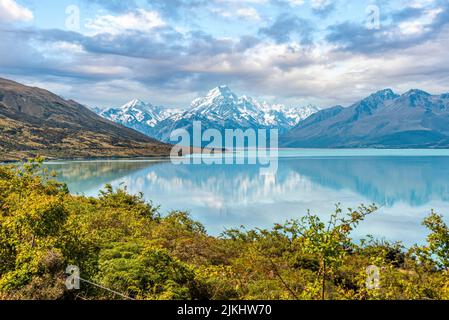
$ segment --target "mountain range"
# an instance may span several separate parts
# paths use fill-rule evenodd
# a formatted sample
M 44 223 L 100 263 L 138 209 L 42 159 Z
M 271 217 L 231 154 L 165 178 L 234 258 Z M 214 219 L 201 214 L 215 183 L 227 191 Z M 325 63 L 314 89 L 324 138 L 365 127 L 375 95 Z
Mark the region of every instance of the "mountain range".
M 284 147 L 307 148 L 449 148 L 449 94 L 433 95 L 418 89 L 411 90 L 401 95 L 396 94 L 390 89 L 385 89 L 375 93 L 364 99 L 346 108 L 337 106 L 317 112 L 301 122 L 297 126 L 281 137 L 280 145 Z
M 138 99 L 134 99 L 121 107 L 111 108 L 105 110 L 97 109 L 93 111 L 98 113 L 101 116 L 112 121 L 136 130 L 150 137 L 159 138 L 158 131 L 160 130 L 159 125 L 161 122 L 179 112 L 178 110 L 155 106 L 149 103 L 146 103 Z
M 40 155 L 50 158 L 126 157 L 145 156 L 161 156 L 169 154 L 171 147 L 134 130 L 122 126 L 97 115 L 86 107 L 72 100 L 66 100 L 44 89 L 26 86 L 10 80 L 0 78 L 0 161 L 8 161 L 19 160 Z
M 205 96 L 194 100 L 189 109 L 184 111 L 153 106 L 135 99 L 122 107 L 108 109 L 100 113 L 103 117 L 132 128 L 159 140 L 168 142 L 170 133 L 181 128 L 191 132 L 193 121 L 201 121 L 203 128 L 223 130 L 227 129 L 263 129 L 278 128 L 281 136 L 279 143 L 280 147 L 296 148 L 449 148 L 449 94 L 433 95 L 418 89 L 413 89 L 401 95 L 390 89 L 381 90 L 347 107 L 337 106 L 320 110 L 316 106 L 296 107 L 287 107 L 283 105 L 271 105 L 267 103 L 260 103 L 255 99 L 245 96 L 239 97 L 226 86 L 220 86 L 213 89 Z
M 129 102 L 121 107 L 107 109 L 99 113 L 103 117 L 131 128 L 162 141 L 168 142 L 171 134 L 174 130 L 182 128 L 191 132 L 194 121 L 201 121 L 203 128 L 220 130 L 229 129 L 263 129 L 278 128 L 280 133 L 285 133 L 299 124 L 300 121 L 319 111 L 316 106 L 296 107 L 289 107 L 282 105 L 271 105 L 265 102 L 260 103 L 255 99 L 245 96 L 238 97 L 228 86 L 219 86 L 209 91 L 206 96 L 194 100 L 188 110 L 170 109 L 154 106 L 136 99 Z
M 400 95 L 389 89 L 381 90 L 347 107 L 337 106 L 321 110 L 315 106 L 299 107 L 288 107 L 281 105 L 270 105 L 246 96 L 237 96 L 226 86 L 216 87 L 205 96 L 194 100 L 188 110 L 170 109 L 156 106 L 134 99 L 122 107 L 96 111 L 100 116 L 86 107 L 72 100 L 66 100 L 44 89 L 26 86 L 10 80 L 0 78 L 0 161 L 18 160 L 39 155 L 51 158 L 130 157 L 143 156 L 167 156 L 170 152 L 171 146 L 157 140 L 168 141 L 171 131 L 181 128 L 191 130 L 193 121 L 201 121 L 203 128 L 229 129 L 263 129 L 278 128 L 281 132 L 280 147 L 309 148 L 449 148 L 449 94 L 433 95 L 416 88 Z

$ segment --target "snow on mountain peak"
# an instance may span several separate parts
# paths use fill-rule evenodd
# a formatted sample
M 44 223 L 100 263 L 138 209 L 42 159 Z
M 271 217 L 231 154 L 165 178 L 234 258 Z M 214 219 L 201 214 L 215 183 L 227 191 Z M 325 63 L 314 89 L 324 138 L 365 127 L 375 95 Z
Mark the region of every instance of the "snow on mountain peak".
M 223 115 L 227 114 L 231 109 L 235 108 L 238 102 L 239 98 L 231 91 L 229 87 L 223 85 L 215 88 L 209 91 L 205 97 L 199 98 L 194 100 L 191 105 L 191 109 L 186 113 L 191 114 L 195 113 L 204 114 L 210 114 L 208 113 Z
M 168 117 L 172 114 L 170 111 L 163 108 L 157 107 L 138 99 L 133 99 L 119 108 L 110 108 L 100 113 L 100 115 L 115 122 L 137 129 L 145 126 L 153 128 L 160 122 Z M 138 130 L 142 132 L 142 129 Z
M 137 130 L 152 137 L 162 140 L 167 141 L 167 130 L 185 125 L 185 121 L 202 121 L 206 127 L 228 126 L 234 128 L 252 128 L 256 129 L 263 128 L 278 128 L 282 133 L 297 125 L 302 120 L 320 110 L 314 106 L 300 107 L 289 107 L 279 104 L 271 105 L 265 101 L 261 103 L 249 96 L 237 96 L 227 85 L 220 85 L 211 90 L 203 97 L 198 98 L 193 101 L 190 109 L 186 111 L 153 106 L 138 99 L 133 99 L 121 107 L 104 110 L 100 115 L 111 120 Z
M 133 108 L 141 111 L 146 112 L 150 110 L 152 106 L 151 104 L 148 104 L 139 99 L 134 99 L 123 105 L 120 109 L 125 110 L 133 109 Z
M 261 103 L 255 99 L 245 95 L 239 97 L 227 86 L 223 85 L 210 90 L 205 97 L 199 98 L 192 102 L 191 109 L 186 112 L 184 117 L 189 118 L 198 118 L 198 116 L 204 117 L 209 121 L 221 122 L 224 121 L 230 122 L 243 127 L 277 127 L 287 129 L 296 125 L 302 120 L 319 110 L 317 107 L 309 106 L 304 108 L 300 107 L 287 107 L 281 104 L 271 105 L 265 101 Z
M 209 91 L 207 95 L 206 94 L 206 98 L 212 98 L 212 99 L 216 98 L 233 99 L 235 100 L 237 97 L 234 92 L 233 93 L 229 87 L 225 85 L 221 85 Z
M 235 95 L 229 87 L 225 85 L 221 85 L 221 86 L 216 87 L 208 92 L 207 97 L 211 97 L 222 96 L 226 98 L 230 97 L 234 97 Z

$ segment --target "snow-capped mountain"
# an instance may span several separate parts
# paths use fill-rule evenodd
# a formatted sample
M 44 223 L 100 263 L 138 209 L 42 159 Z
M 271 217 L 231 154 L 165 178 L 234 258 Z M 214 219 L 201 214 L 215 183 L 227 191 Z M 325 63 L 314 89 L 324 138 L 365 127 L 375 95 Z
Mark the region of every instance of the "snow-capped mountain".
M 299 107 L 288 107 L 280 104 L 276 105 L 271 105 L 265 102 L 260 103 L 255 99 L 246 96 L 238 97 L 226 86 L 221 86 L 211 90 L 205 97 L 196 99 L 192 102 L 191 109 L 184 114 L 183 119 L 200 115 L 205 117 L 210 120 L 214 120 L 219 122 L 226 121 L 233 121 L 243 127 L 246 125 L 257 127 L 276 128 L 283 130 L 287 130 L 295 126 L 302 120 L 320 110 L 315 106 Z
M 199 98 L 193 101 L 189 110 L 182 115 L 182 118 L 192 120 L 194 119 L 201 120 L 201 118 L 206 122 L 215 122 L 219 124 L 226 124 L 231 127 L 255 127 L 264 126 L 264 113 L 259 107 L 257 102 L 250 98 L 237 96 L 226 86 L 222 86 L 212 89 L 204 98 Z
M 170 117 L 165 120 L 158 125 L 158 133 L 157 138 L 163 141 L 169 141 L 170 135 L 176 129 L 185 129 L 190 132 L 194 121 L 200 121 L 203 129 L 216 129 L 222 131 L 225 129 L 269 129 L 274 128 L 278 129 L 281 134 L 298 125 L 299 122 L 314 113 L 320 110 L 316 107 L 311 106 L 305 107 L 288 107 L 281 105 L 276 105 L 272 106 L 265 102 L 259 103 L 256 99 L 246 96 L 239 97 L 226 86 L 219 86 L 209 91 L 206 96 L 194 100 L 188 110 L 181 114 Z
M 265 102 L 260 103 L 255 99 L 245 96 L 239 97 L 226 86 L 219 86 L 209 91 L 206 96 L 194 100 L 189 109 L 183 111 L 154 106 L 138 100 L 133 100 L 119 108 L 110 108 L 100 113 L 100 115 L 111 120 L 132 128 L 157 139 L 164 141 L 169 141 L 170 133 L 177 129 L 183 128 L 190 131 L 194 121 L 201 121 L 203 129 L 245 129 L 249 128 L 258 129 L 262 128 L 267 129 L 276 128 L 283 133 L 296 126 L 302 120 L 319 111 L 316 106 L 298 107 L 289 107 L 282 105 L 271 105 Z
M 288 129 L 292 128 L 298 125 L 300 121 L 301 121 L 307 118 L 320 110 L 317 106 L 309 105 L 302 107 L 291 107 L 280 104 L 274 105 L 270 105 L 265 103 L 261 106 L 265 114 L 265 123 L 270 126 Z
M 257 102 L 244 96 L 240 98 L 235 95 L 227 86 L 221 86 L 213 89 L 204 97 L 194 100 L 191 105 L 191 109 L 186 112 L 184 116 L 199 115 L 206 116 L 207 118 L 217 120 L 229 120 L 242 121 L 242 120 L 258 122 L 263 116 L 263 111 L 258 106 Z
M 179 110 L 173 109 L 169 109 L 152 105 L 144 102 L 138 99 L 134 99 L 120 107 L 107 109 L 98 113 L 103 117 L 115 122 L 134 129 L 152 137 L 156 136 L 155 127 L 162 121 L 176 113 L 179 113 Z

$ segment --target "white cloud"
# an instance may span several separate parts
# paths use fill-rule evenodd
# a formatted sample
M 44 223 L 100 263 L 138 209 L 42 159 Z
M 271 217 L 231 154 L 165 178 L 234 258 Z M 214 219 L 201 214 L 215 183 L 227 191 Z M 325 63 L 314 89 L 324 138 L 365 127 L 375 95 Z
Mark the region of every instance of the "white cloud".
M 19 5 L 13 0 L 0 0 L 0 22 L 8 22 L 6 23 L 15 22 L 27 22 L 33 20 L 33 13 L 27 8 Z
M 268 3 L 268 0 L 215 0 L 216 3 L 231 4 L 264 4 Z
M 400 32 L 404 35 L 418 35 L 423 33 L 429 31 L 429 26 L 437 17 L 443 10 L 440 8 L 435 9 L 427 10 L 423 16 L 417 19 L 402 22 L 398 25 Z
M 317 9 L 322 9 L 328 6 L 333 2 L 329 0 L 311 0 L 311 4 L 312 8 Z
M 236 11 L 237 16 L 241 18 L 244 18 L 249 20 L 260 21 L 261 19 L 261 18 L 257 10 L 253 8 L 249 7 L 247 8 L 241 8 Z
M 211 12 L 220 16 L 227 19 L 232 19 L 239 18 L 248 20 L 259 21 L 261 20 L 261 17 L 256 9 L 251 7 L 244 7 L 240 8 L 231 10 L 219 8 L 214 8 L 210 9 Z
M 11 33 L 0 32 L 1 45 L 15 50 L 0 50 L 0 67 L 5 66 L 12 70 L 19 70 L 30 77 L 37 68 L 38 72 L 37 79 L 44 77 L 39 68 L 55 70 L 49 74 L 63 74 L 67 82 L 74 85 L 69 96 L 91 105 L 109 106 L 123 103 L 124 96 L 151 97 L 152 102 L 163 105 L 185 107 L 195 97 L 197 91 L 206 91 L 212 85 L 227 83 L 235 90 L 255 96 L 266 95 L 278 103 L 291 104 L 305 104 L 310 102 L 325 106 L 337 104 L 349 104 L 379 89 L 391 87 L 401 93 L 414 87 L 437 93 L 446 92 L 449 60 L 446 45 L 449 41 L 449 28 L 445 29 L 421 45 L 410 43 L 406 48 L 391 46 L 386 51 L 371 55 L 341 51 L 337 45 L 322 39 L 311 46 L 304 46 L 292 40 L 288 43 L 279 43 L 258 39 L 247 44 L 228 34 L 216 36 L 209 42 L 207 38 L 196 40 L 194 35 L 190 35 L 190 25 L 171 26 L 184 35 L 184 42 L 180 41 L 179 51 L 169 48 L 173 43 L 161 43 L 161 54 L 142 56 L 126 55 L 127 51 L 134 53 L 133 44 L 123 43 L 117 55 L 101 53 L 105 51 L 70 40 L 48 43 L 42 40 L 31 49 Z M 86 25 L 89 34 L 107 33 L 112 35 L 125 34 L 130 38 L 134 35 L 129 31 L 142 31 L 157 36 L 157 28 L 164 26 L 166 22 L 154 11 L 139 10 L 121 14 L 100 13 Z M 390 39 L 414 38 L 426 33 L 442 11 L 437 7 L 431 7 L 415 19 L 403 21 L 384 35 Z M 260 0 L 224 0 L 230 7 L 208 7 L 204 10 L 218 9 L 215 13 L 235 22 L 239 16 L 255 20 L 263 14 L 263 18 L 270 18 L 270 13 L 256 5 Z M 310 0 L 310 5 L 316 9 L 336 0 Z M 5 4 L 12 1 L 0 0 L 0 22 L 5 13 Z M 303 0 L 289 0 L 290 4 L 300 5 Z M 137 45 L 147 51 L 145 39 Z M 128 38 L 117 40 L 118 47 Z M 251 34 L 251 30 L 242 28 L 242 32 Z M 87 79 L 83 84 L 79 84 L 80 77 Z M 414 0 L 421 3 L 428 0 Z
M 94 19 L 90 20 L 86 23 L 86 27 L 90 32 L 92 34 L 97 34 L 106 33 L 115 35 L 132 31 L 150 32 L 155 28 L 162 27 L 166 25 L 162 18 L 157 12 L 143 9 L 138 9 L 137 11 L 124 14 L 119 16 L 107 15 L 98 16 Z
M 304 4 L 305 0 L 289 0 L 287 1 L 291 4 L 290 5 L 295 7 L 300 6 Z
M 407 6 L 409 6 L 415 8 L 425 8 L 431 6 L 433 3 L 434 5 L 435 0 L 411 0 L 413 1 L 407 0 L 409 1 L 406 1 Z

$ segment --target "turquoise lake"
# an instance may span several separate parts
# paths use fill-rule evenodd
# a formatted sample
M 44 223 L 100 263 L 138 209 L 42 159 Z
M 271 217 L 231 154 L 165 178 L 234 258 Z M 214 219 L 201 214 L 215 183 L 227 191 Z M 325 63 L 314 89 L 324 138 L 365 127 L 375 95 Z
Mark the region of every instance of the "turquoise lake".
M 369 149 L 347 150 L 287 150 L 279 150 L 277 173 L 273 175 L 262 175 L 258 165 L 176 165 L 167 160 L 144 159 L 126 160 L 61 161 L 45 164 L 58 173 L 59 179 L 67 183 L 72 193 L 96 197 L 107 182 L 116 187 L 126 185 L 129 192 L 134 193 L 142 192 L 145 198 L 160 206 L 161 214 L 174 210 L 188 210 L 193 218 L 204 224 L 210 234 L 218 235 L 227 228 L 234 228 L 242 225 L 248 228 L 269 228 L 274 224 L 302 216 L 309 210 L 325 218 L 335 209 L 335 204 L 340 203 L 342 208 L 355 207 L 362 203 L 367 204 L 375 203 L 380 209 L 364 221 L 354 233 L 356 239 L 369 234 L 392 241 L 401 240 L 408 246 L 423 242 L 427 234 L 420 221 L 434 209 L 448 220 L 449 212 L 449 150 L 375 150 Z

